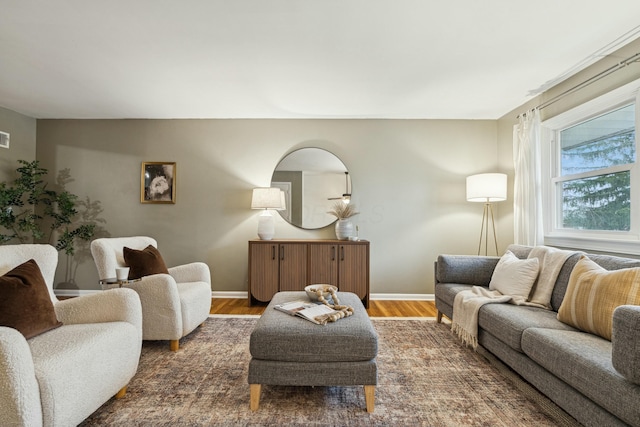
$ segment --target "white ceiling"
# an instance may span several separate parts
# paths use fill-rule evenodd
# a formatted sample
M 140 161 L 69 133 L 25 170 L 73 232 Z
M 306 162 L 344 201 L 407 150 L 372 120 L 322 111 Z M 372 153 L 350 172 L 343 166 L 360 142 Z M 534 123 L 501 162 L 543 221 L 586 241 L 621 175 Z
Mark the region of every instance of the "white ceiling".
M 527 1 L 515 0 L 97 0 L 0 0 L 0 106 L 37 118 L 426 118 L 497 119 L 528 100 L 535 93 L 640 36 L 640 0 Z

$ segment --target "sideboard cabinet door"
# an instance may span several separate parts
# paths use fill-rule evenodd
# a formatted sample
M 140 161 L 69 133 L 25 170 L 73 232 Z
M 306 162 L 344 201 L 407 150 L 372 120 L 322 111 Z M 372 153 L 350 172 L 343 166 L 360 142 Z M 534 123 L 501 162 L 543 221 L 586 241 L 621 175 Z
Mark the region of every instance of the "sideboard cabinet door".
M 261 302 L 266 302 L 270 301 L 274 294 L 278 292 L 279 284 L 279 245 L 276 243 L 270 243 L 250 242 L 249 247 L 249 303 L 251 304 L 252 297 Z
M 338 282 L 338 286 L 340 291 L 355 293 L 365 304 L 368 308 L 369 294 L 369 246 L 362 244 L 340 244 L 338 247 L 338 271 L 339 275 Z
M 308 278 L 309 284 L 328 284 L 338 286 L 338 248 L 336 244 L 318 243 L 311 243 L 309 246 L 309 257 Z
M 296 291 L 303 290 L 307 282 L 307 244 L 301 243 L 282 243 L 279 245 L 280 259 L 279 268 L 280 272 L 279 291 Z

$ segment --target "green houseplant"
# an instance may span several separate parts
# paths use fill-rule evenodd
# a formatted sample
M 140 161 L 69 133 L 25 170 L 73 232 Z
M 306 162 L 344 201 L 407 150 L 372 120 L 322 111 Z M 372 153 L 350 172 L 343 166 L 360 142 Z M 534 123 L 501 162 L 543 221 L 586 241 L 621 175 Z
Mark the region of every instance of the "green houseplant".
M 66 190 L 65 186 L 72 181 L 69 169 L 63 169 L 58 173 L 55 185 L 56 189 L 50 189 L 43 179 L 49 171 L 39 166 L 38 161 L 17 160 L 20 165 L 16 170 L 17 177 L 12 183 L 0 182 L 0 244 L 31 243 L 48 243 L 67 254 L 63 282 L 74 286 L 76 273 L 80 264 L 91 259 L 90 242 L 93 237 L 108 237 L 109 233 L 101 225 L 105 220 L 99 217 L 102 209 L 99 201 L 93 201 L 88 197 L 82 199 Z

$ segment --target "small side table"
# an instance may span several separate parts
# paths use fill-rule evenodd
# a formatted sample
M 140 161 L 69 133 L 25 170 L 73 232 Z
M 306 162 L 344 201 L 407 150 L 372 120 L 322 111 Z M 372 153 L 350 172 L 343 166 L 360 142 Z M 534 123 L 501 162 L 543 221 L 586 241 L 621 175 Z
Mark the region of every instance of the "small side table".
M 99 282 L 103 290 L 107 290 L 121 287 L 126 284 L 137 282 L 141 280 L 141 278 L 135 279 L 130 279 L 120 280 L 116 278 L 108 278 L 104 279 L 100 279 Z

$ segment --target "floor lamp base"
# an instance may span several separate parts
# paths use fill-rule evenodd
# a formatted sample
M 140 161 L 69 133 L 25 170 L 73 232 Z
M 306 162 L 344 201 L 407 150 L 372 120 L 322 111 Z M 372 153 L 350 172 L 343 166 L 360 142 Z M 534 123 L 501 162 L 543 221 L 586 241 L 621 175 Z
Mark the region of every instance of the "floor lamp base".
M 480 255 L 482 246 L 483 237 L 484 235 L 485 247 L 485 256 L 489 255 L 488 254 L 489 236 L 489 220 L 490 218 L 493 235 L 493 239 L 495 248 L 496 256 L 498 256 L 498 249 L 497 240 L 494 217 L 492 206 L 492 203 L 486 202 L 484 206 L 483 216 L 481 226 L 480 236 L 478 248 L 478 255 Z

